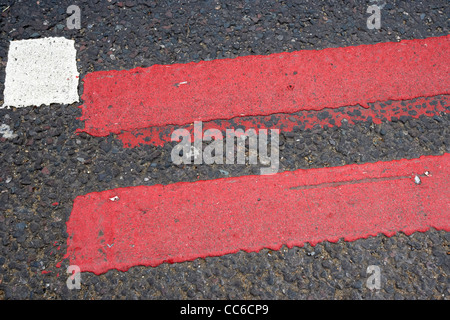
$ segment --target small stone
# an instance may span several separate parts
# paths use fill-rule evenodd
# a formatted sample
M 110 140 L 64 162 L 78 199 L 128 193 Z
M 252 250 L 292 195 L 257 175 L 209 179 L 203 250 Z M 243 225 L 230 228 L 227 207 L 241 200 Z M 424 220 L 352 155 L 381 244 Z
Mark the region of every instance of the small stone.
M 322 266 L 327 269 L 330 269 L 332 265 L 330 261 L 329 260 L 325 260 L 322 262 Z
M 414 179 L 414 182 L 418 185 L 422 184 L 421 183 L 421 178 L 420 180 L 419 176 L 416 175 Z
M 24 185 L 31 185 L 31 180 L 29 178 L 25 178 L 21 180 L 20 183 Z
M 19 222 L 21 223 L 17 223 L 16 226 L 16 230 L 18 230 L 23 231 L 26 227 L 26 223 L 24 222 Z
M 362 287 L 362 281 L 359 280 L 355 282 L 352 286 L 353 288 L 357 289 L 361 289 Z
M 108 153 L 111 149 L 111 144 L 107 143 L 108 142 L 103 142 L 100 144 L 100 148 L 105 152 Z

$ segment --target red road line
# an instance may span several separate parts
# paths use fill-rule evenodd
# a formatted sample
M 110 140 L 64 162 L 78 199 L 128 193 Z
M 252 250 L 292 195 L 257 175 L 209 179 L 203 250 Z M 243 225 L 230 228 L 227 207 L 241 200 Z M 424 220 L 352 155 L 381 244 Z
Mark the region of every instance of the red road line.
M 126 270 L 135 265 L 156 266 L 164 262 L 180 262 L 208 256 L 215 256 L 244 251 L 257 251 L 266 248 L 277 250 L 284 244 L 289 247 L 302 245 L 307 242 L 313 245 L 326 240 L 334 242 L 341 238 L 350 241 L 383 233 L 390 237 L 400 231 L 409 234 L 418 231 L 424 232 L 431 227 L 450 231 L 450 153 L 442 156 L 424 156 L 419 159 L 372 163 L 286 172 L 268 176 L 246 176 L 188 183 L 120 188 L 77 197 L 67 226 L 68 237 L 68 250 L 66 256 L 72 265 L 78 265 L 82 271 L 88 271 L 100 274 L 110 269 Z M 414 183 L 415 175 L 420 175 L 421 184 Z
M 359 104 L 364 106 L 375 101 L 402 100 L 449 93 L 450 83 L 449 71 L 450 61 L 450 36 L 423 39 L 405 40 L 400 42 L 318 50 L 306 50 L 289 53 L 280 53 L 267 56 L 250 56 L 186 64 L 160 65 L 123 71 L 103 71 L 90 73 L 85 77 L 81 120 L 85 120 L 85 129 L 80 130 L 96 136 L 100 136 L 153 126 L 182 125 L 198 121 L 208 121 L 218 119 L 229 119 L 239 116 L 269 115 L 276 113 L 291 113 L 301 110 L 318 110 Z
M 395 116 L 398 120 L 403 116 L 414 118 L 418 118 L 423 115 L 428 117 L 439 116 L 445 113 L 450 113 L 450 95 L 443 95 L 435 97 L 423 97 L 411 100 L 401 101 L 378 102 L 374 103 L 368 108 L 363 108 L 358 106 L 350 107 L 344 107 L 336 109 L 310 110 L 300 112 L 292 114 L 275 114 L 270 116 L 240 117 L 228 120 L 204 122 L 202 125 L 203 130 L 202 135 L 205 136 L 205 131 L 209 129 L 220 129 L 224 137 L 226 129 L 235 129 L 239 128 L 246 130 L 251 128 L 266 129 L 278 129 L 282 132 L 291 132 L 297 127 L 301 129 L 310 129 L 316 126 L 340 127 L 346 118 L 348 124 L 353 124 L 358 121 L 367 121 L 370 119 L 376 124 L 380 124 L 384 121 L 391 121 Z M 175 126 L 172 125 L 163 127 L 153 127 L 121 132 L 117 137 L 123 142 L 123 146 L 127 148 L 136 147 L 140 145 L 148 145 L 163 146 L 164 144 L 172 141 L 171 137 L 173 132 L 178 128 L 185 129 L 191 134 L 191 141 L 194 141 L 194 126 L 190 125 L 180 126 Z

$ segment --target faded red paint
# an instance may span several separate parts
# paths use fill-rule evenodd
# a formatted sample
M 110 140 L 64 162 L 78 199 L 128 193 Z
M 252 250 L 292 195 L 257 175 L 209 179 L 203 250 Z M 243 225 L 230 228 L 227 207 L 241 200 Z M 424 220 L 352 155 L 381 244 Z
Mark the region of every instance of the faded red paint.
M 263 248 L 278 249 L 283 245 L 300 246 L 308 242 L 313 245 L 326 240 L 335 242 L 342 238 L 347 242 L 381 233 L 391 236 L 400 231 L 408 235 L 417 231 L 427 231 L 430 227 L 450 231 L 450 153 L 442 156 L 424 156 L 419 159 L 371 163 L 330 168 L 299 170 L 267 176 L 246 176 L 188 183 L 120 188 L 77 197 L 67 226 L 69 237 L 66 258 L 70 258 L 70 264 L 79 266 L 81 270 L 101 274 L 110 269 L 126 270 L 135 265 L 156 266 L 164 262 L 180 262 L 208 256 L 215 256 L 244 251 L 258 251 Z M 413 182 L 416 175 L 420 176 L 421 184 Z
M 245 116 L 268 115 L 276 113 L 292 113 L 301 110 L 318 110 L 358 105 L 368 107 L 368 103 L 391 100 L 402 100 L 450 93 L 450 79 L 449 75 L 450 61 L 450 35 L 425 39 L 405 40 L 398 43 L 385 43 L 318 50 L 306 50 L 289 53 L 280 53 L 267 56 L 250 56 L 184 64 L 160 65 L 121 71 L 101 71 L 88 74 L 84 77 L 83 107 L 81 120 L 85 120 L 85 128 L 80 130 L 96 136 L 100 136 L 154 126 L 183 125 L 198 121 L 207 121 Z
M 370 120 L 379 125 L 383 121 L 390 121 L 395 117 L 398 119 L 403 116 L 408 116 L 414 118 L 418 118 L 422 116 L 432 117 L 436 115 L 439 116 L 445 113 L 450 113 L 450 95 L 443 95 L 434 97 L 423 97 L 411 100 L 401 101 L 378 102 L 374 103 L 368 108 L 363 108 L 358 106 L 352 107 L 344 107 L 336 109 L 325 109 L 318 111 L 315 110 L 303 111 L 292 114 L 276 114 L 269 116 L 241 117 L 230 120 L 211 121 L 203 123 L 203 135 L 206 130 L 211 129 L 219 129 L 225 137 L 225 129 L 234 129 L 241 128 L 244 130 L 252 128 L 255 129 L 278 129 L 282 132 L 291 132 L 297 127 L 303 129 L 310 129 L 316 126 L 340 127 L 345 120 L 349 124 L 353 124 L 358 121 L 366 121 Z M 181 128 L 187 130 L 191 135 L 191 141 L 193 141 L 194 128 L 192 125 L 178 126 L 169 125 L 164 127 L 153 127 L 134 130 L 130 132 L 126 131 L 119 134 L 118 138 L 122 141 L 125 148 L 136 147 L 140 145 L 147 145 L 162 146 L 166 143 L 171 142 L 171 136 L 174 130 Z

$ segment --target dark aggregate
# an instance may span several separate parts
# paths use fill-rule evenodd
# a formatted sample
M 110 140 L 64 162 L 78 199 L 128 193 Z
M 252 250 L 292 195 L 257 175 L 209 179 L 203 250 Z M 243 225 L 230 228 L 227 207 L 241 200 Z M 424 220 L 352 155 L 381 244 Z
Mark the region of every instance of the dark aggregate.
M 34 107 L 8 110 L 0 109 L 0 124 L 8 124 L 18 136 L 13 139 L 0 138 L 0 299 L 449 299 L 449 232 L 433 230 L 408 236 L 400 233 L 390 238 L 380 235 L 352 242 L 322 243 L 315 246 L 284 248 L 277 251 L 264 249 L 257 253 L 239 253 L 175 264 L 163 264 L 155 268 L 138 266 L 124 272 L 112 270 L 100 276 L 82 273 L 82 290 L 68 290 L 66 285 L 68 261 L 64 260 L 60 269 L 55 266 L 64 257 L 67 236 L 65 222 L 69 219 L 74 197 L 91 192 L 120 187 L 212 179 L 226 176 L 238 176 L 259 173 L 259 167 L 254 165 L 174 165 L 169 158 L 174 143 L 159 147 L 145 146 L 127 150 L 114 135 L 98 138 L 74 132 L 84 124 L 76 118 L 82 116 L 77 104 Z M 8 41 L 48 36 L 62 36 L 75 39 L 78 52 L 78 67 L 81 79 L 87 72 L 234 57 L 248 55 L 363 44 L 447 35 L 449 28 L 449 7 L 447 1 L 389 1 L 382 11 L 382 28 L 378 31 L 365 28 L 367 1 L 330 1 L 326 3 L 310 1 L 118 1 L 78 1 L 82 14 L 82 30 L 65 29 L 66 8 L 73 3 L 60 1 L 0 2 L 0 96 L 2 101 Z M 450 114 L 445 113 L 432 117 L 402 117 L 377 125 L 369 121 L 329 128 L 301 129 L 280 136 L 280 171 L 412 158 L 424 155 L 439 155 L 450 152 Z M 381 290 L 370 291 L 366 286 L 368 265 L 378 265 L 381 269 Z M 325 110 L 319 117 L 328 118 Z

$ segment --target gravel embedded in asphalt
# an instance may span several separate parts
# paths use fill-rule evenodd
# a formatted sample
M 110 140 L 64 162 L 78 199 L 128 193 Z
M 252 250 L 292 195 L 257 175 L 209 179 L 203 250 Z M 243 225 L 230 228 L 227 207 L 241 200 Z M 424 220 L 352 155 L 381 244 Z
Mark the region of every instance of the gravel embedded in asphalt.
M 103 138 L 75 134 L 75 129 L 83 127 L 79 105 L 60 105 L 15 109 L 0 109 L 0 125 L 7 124 L 17 137 L 0 139 L 0 299 L 294 299 L 449 299 L 449 232 L 432 230 L 407 236 L 401 233 L 390 238 L 380 235 L 352 242 L 324 243 L 274 251 L 264 249 L 257 253 L 239 253 L 174 264 L 163 264 L 155 268 L 136 266 L 126 272 L 110 271 L 100 276 L 82 273 L 82 290 L 68 290 L 66 285 L 68 261 L 64 260 L 60 268 L 55 267 L 65 254 L 67 237 L 65 223 L 69 217 L 75 196 L 118 187 L 161 184 L 254 174 L 260 167 L 245 165 L 174 165 L 169 158 L 174 143 L 160 147 L 144 146 L 126 150 L 114 135 Z M 0 100 L 2 100 L 9 41 L 50 36 L 64 36 L 75 40 L 78 53 L 78 68 L 81 80 L 87 72 L 226 58 L 248 55 L 364 44 L 448 35 L 448 6 L 447 1 L 389 1 L 382 9 L 381 30 L 367 30 L 367 1 L 333 1 L 326 4 L 304 1 L 275 2 L 271 1 L 170 1 L 159 4 L 147 1 L 111 1 L 106 3 L 99 1 L 78 1 L 82 14 L 82 30 L 65 29 L 66 10 L 71 1 L 7 2 L 0 4 Z M 280 171 L 419 157 L 423 155 L 438 155 L 450 152 L 450 117 L 448 113 L 436 117 L 404 118 L 382 123 L 360 122 L 339 127 L 298 130 L 280 137 Z M 381 290 L 371 291 L 366 286 L 368 265 L 378 265 L 381 270 Z

